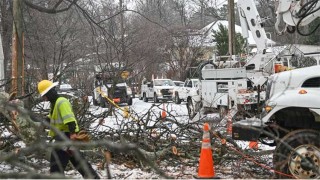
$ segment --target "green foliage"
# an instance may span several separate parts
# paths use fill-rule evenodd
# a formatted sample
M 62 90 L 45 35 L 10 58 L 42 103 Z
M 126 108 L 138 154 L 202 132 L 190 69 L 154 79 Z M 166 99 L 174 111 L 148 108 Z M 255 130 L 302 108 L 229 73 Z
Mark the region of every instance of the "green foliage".
M 216 43 L 216 47 L 220 55 L 224 55 L 228 54 L 228 28 L 221 24 L 218 25 L 219 30 L 217 31 L 213 30 L 213 36 L 214 40 Z M 235 53 L 238 54 L 245 52 L 244 49 L 246 41 L 242 36 L 240 33 L 236 33 L 235 38 L 236 46 Z

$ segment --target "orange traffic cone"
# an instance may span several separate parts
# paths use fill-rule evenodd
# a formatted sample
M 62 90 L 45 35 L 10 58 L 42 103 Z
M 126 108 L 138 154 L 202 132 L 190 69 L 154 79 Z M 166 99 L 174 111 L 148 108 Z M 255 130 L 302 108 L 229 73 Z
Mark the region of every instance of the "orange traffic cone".
M 203 133 L 203 137 L 201 150 L 199 163 L 198 176 L 195 178 L 214 178 L 215 175 L 214 164 L 212 153 L 210 140 L 209 125 L 210 124 L 206 123 L 204 124 Z
M 258 142 L 256 141 L 250 141 L 249 144 L 249 148 L 251 149 L 258 150 Z
M 163 102 L 163 106 L 161 114 L 161 118 L 164 119 L 167 117 L 166 112 L 165 105 Z

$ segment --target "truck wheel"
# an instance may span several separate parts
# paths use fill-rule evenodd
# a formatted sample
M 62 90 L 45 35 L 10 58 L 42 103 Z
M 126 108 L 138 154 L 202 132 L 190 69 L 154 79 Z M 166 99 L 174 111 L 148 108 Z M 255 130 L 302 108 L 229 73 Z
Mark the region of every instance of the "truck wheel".
M 158 99 L 156 94 L 154 94 L 154 103 L 159 103 L 159 99 Z
M 145 92 L 143 95 L 143 100 L 144 102 L 148 102 L 148 97 L 147 99 Z
M 289 133 L 283 137 L 281 142 L 277 146 L 274 152 L 273 159 L 274 169 L 283 173 L 291 175 L 289 177 L 282 174 L 275 173 L 276 178 L 287 179 L 292 177 L 299 179 L 307 179 L 311 178 L 315 179 L 319 179 L 320 177 L 319 169 L 320 165 L 320 132 L 314 130 L 308 129 L 301 130 L 296 130 Z
M 196 115 L 194 106 L 193 105 L 192 100 L 189 99 L 187 102 L 187 107 L 189 118 L 191 119 Z
M 131 96 L 128 100 L 127 104 L 130 106 L 132 105 L 132 100 Z
M 181 99 L 179 97 L 178 93 L 175 94 L 174 102 L 177 104 L 181 104 Z

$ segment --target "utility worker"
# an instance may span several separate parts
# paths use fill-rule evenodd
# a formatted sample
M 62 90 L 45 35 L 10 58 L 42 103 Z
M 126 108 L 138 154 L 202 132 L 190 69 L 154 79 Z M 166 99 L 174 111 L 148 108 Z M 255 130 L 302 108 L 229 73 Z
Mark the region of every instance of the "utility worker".
M 58 142 L 64 140 L 52 129 L 54 128 L 62 132 L 65 136 L 71 140 L 76 140 L 77 136 L 77 132 L 79 132 L 79 128 L 78 123 L 73 112 L 72 107 L 68 99 L 59 96 L 57 92 L 54 87 L 58 84 L 52 82 L 48 80 L 43 80 L 38 83 L 38 91 L 42 97 L 44 101 L 50 101 L 51 105 L 50 110 L 48 117 L 50 121 L 50 127 L 49 136 L 54 140 Z M 79 149 L 72 147 L 72 150 L 68 148 L 54 148 L 51 153 L 50 162 L 50 173 L 59 173 L 64 175 L 64 171 L 69 161 L 70 160 L 73 165 L 79 172 L 84 178 L 100 179 L 99 175 L 97 174 L 89 163 L 84 158 L 80 153 Z

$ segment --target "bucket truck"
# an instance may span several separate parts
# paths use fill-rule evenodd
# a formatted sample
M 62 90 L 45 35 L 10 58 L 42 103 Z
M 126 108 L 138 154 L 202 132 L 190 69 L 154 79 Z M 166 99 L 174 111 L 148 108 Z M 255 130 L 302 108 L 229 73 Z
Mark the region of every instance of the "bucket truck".
M 266 91 L 266 102 L 262 113 L 258 117 L 244 119 L 233 123 L 232 130 L 232 137 L 236 140 L 259 141 L 264 144 L 276 147 L 273 153 L 273 167 L 275 174 L 275 178 L 286 179 L 286 178 L 309 179 L 320 179 L 320 173 L 320 105 L 319 101 L 320 95 L 320 65 L 316 66 L 306 67 L 273 74 L 268 79 Z M 318 0 L 297 1 L 279 0 L 278 14 L 278 18 L 283 18 L 288 25 L 308 25 L 315 17 L 319 17 L 319 6 L 320 4 Z M 313 9 L 312 13 L 306 14 L 301 20 L 297 14 L 301 13 L 303 7 L 303 11 Z
M 317 27 L 313 29 L 306 33 L 302 32 L 299 28 L 301 26 L 305 26 L 309 24 L 316 19 L 320 17 L 320 4 L 319 0 L 303 0 L 305 1 L 299 0 L 279 0 L 278 3 L 276 14 L 277 16 L 277 20 L 275 24 L 275 28 L 278 34 L 282 34 L 286 31 L 290 33 L 294 33 L 296 29 L 298 33 L 305 36 L 309 35 L 316 31 L 319 27 L 319 25 L 315 26 Z M 282 30 L 279 29 L 279 26 L 282 20 L 285 24 L 285 28 Z
M 228 110 L 233 109 L 232 116 L 237 114 L 240 117 L 249 117 L 258 113 L 259 107 L 265 101 L 265 93 L 264 88 L 267 81 L 267 77 L 274 72 L 272 58 L 275 54 L 267 52 L 267 47 L 268 39 L 265 31 L 263 27 L 262 20 L 259 15 L 253 0 L 238 0 L 238 8 L 240 15 L 242 29 L 244 37 L 248 37 L 248 28 L 250 29 L 257 46 L 257 53 L 247 61 L 243 67 L 236 68 L 232 66 L 241 63 L 238 61 L 228 61 L 222 64 L 223 68 L 218 68 L 221 67 L 221 62 L 214 61 L 211 63 L 204 66 L 201 71 L 202 76 L 201 85 L 201 98 L 186 102 L 190 118 L 195 116 L 197 111 L 202 112 L 218 110 L 221 118 L 225 116 Z M 200 111 L 199 107 L 202 107 L 204 111 Z M 230 65 L 226 69 L 225 65 Z

